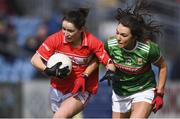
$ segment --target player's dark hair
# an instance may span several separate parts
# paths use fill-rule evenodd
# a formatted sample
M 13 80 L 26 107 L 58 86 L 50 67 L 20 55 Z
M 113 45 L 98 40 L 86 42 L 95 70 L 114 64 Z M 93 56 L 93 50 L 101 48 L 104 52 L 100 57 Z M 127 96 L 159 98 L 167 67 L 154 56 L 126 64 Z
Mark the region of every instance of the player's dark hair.
M 147 40 L 145 39 L 152 40 L 156 40 L 155 38 L 156 34 L 157 34 L 161 33 L 160 29 L 160 25 L 157 25 L 155 21 L 151 19 L 150 9 L 150 5 L 147 0 L 137 0 L 134 8 L 133 6 L 132 6 L 125 9 L 124 10 L 120 8 L 117 9 L 117 15 L 115 17 L 118 22 L 127 27 L 130 28 L 132 34 L 138 41 Z
M 77 10 L 72 10 L 66 13 L 63 18 L 62 21 L 66 20 L 67 21 L 73 23 L 71 24 L 75 24 L 74 25 L 77 29 L 81 29 L 84 25 L 85 27 L 86 19 L 86 18 L 89 12 L 89 8 L 80 8 Z

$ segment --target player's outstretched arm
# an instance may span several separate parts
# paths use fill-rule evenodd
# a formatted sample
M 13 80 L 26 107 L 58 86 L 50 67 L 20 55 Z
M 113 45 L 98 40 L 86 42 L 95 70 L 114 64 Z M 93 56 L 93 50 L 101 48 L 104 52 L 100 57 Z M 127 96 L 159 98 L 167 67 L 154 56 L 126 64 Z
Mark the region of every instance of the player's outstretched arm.
M 159 69 L 159 78 L 157 88 L 157 93 L 165 94 L 164 93 L 164 89 L 167 77 L 167 67 L 165 61 L 163 57 L 161 57 L 159 61 L 155 64 Z
M 157 112 L 163 105 L 163 98 L 165 85 L 167 77 L 167 67 L 165 61 L 163 57 L 161 57 L 159 61 L 156 63 L 155 64 L 159 69 L 159 77 L 158 84 L 157 84 L 155 97 L 152 104 L 154 106 L 153 111 L 153 112 Z

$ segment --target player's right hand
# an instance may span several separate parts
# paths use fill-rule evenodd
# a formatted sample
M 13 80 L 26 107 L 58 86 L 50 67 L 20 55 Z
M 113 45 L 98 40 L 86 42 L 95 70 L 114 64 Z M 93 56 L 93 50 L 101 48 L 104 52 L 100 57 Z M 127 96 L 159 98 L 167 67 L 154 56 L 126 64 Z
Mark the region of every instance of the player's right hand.
M 70 70 L 69 70 L 68 66 L 62 68 L 58 68 L 62 65 L 62 62 L 59 62 L 50 68 L 46 67 L 44 71 L 48 76 L 54 76 L 60 78 L 65 78 L 63 77 L 67 76 L 67 74 L 68 74 Z
M 75 94 L 79 91 L 81 91 L 83 96 L 85 92 L 85 81 L 88 80 L 88 76 L 86 75 L 82 75 L 82 76 L 76 79 L 74 83 L 74 87 L 71 93 L 74 94 Z
M 152 103 L 153 109 L 154 114 L 155 113 L 160 109 L 162 108 L 163 104 L 163 94 L 156 93 L 155 96 L 155 97 Z
M 107 70 L 107 71 L 104 76 L 100 79 L 100 83 L 101 82 L 105 80 L 109 81 L 108 82 L 108 86 L 112 85 L 111 84 L 111 81 L 115 79 L 115 72 L 110 70 Z

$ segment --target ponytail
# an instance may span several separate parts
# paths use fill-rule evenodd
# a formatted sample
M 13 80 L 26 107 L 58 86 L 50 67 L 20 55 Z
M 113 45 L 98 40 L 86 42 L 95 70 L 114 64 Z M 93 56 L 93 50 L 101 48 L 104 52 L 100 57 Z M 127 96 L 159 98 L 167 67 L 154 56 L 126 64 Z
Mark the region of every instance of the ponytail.
M 79 10 L 78 11 L 83 14 L 84 17 L 86 18 L 87 17 L 89 12 L 89 8 L 79 8 Z

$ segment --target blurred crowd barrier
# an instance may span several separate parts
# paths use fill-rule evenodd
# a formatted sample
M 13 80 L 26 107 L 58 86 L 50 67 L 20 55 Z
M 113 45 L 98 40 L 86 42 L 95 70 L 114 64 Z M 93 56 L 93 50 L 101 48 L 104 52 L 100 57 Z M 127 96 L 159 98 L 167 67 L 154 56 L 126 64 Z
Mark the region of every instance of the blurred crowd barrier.
M 48 98 L 49 92 L 49 81 L 37 80 L 38 81 L 34 80 L 35 81 L 29 81 L 18 83 L 1 83 L 0 86 L 0 118 L 6 118 L 4 117 L 13 118 L 51 118 L 53 114 L 51 110 L 50 111 L 49 96 Z M 94 96 L 91 99 L 84 111 L 79 114 L 78 113 L 78 117 L 87 118 L 110 118 L 111 116 L 111 87 L 108 87 L 106 82 L 100 84 L 99 87 L 98 93 Z M 163 108 L 155 114 L 153 112 L 151 115 L 152 118 L 175 118 L 180 117 L 180 96 L 178 96 L 180 91 L 180 82 L 168 82 L 168 84 L 165 91 L 164 104 Z

